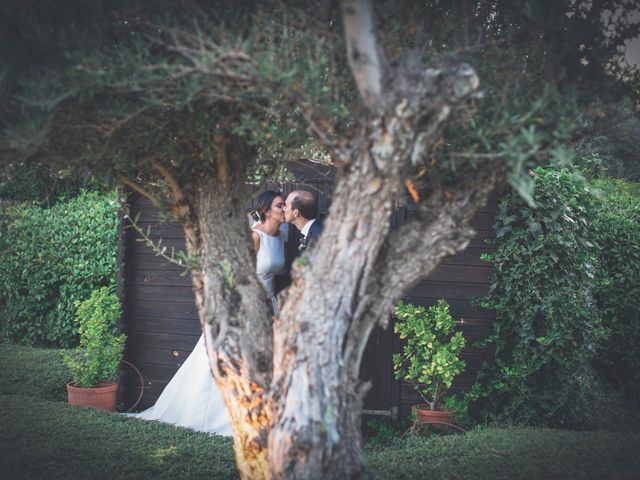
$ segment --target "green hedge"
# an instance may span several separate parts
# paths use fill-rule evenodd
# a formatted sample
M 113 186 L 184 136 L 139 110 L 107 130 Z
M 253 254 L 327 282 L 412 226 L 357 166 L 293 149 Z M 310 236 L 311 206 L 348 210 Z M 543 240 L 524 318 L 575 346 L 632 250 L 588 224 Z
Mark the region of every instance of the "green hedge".
M 638 383 L 640 367 L 638 307 L 640 301 L 640 217 L 638 198 L 625 183 L 603 180 L 592 183 L 566 170 L 547 170 L 540 168 L 535 171 L 535 208 L 530 208 L 515 194 L 501 200 L 496 222 L 497 248 L 489 258 L 494 264 L 495 274 L 484 306 L 495 309 L 497 316 L 492 334 L 483 343 L 492 350 L 493 361 L 485 365 L 480 374 L 481 384 L 474 388 L 470 397 L 481 399 L 486 420 L 533 424 L 576 424 L 589 420 L 592 405 L 604 401 L 607 390 L 598 372 L 605 371 L 607 381 L 617 372 L 616 383 L 627 388 Z
M 4 211 L 0 223 L 0 269 L 3 279 L 0 289 L 0 335 L 3 339 L 19 343 L 43 346 L 68 347 L 77 344 L 77 328 L 73 321 L 76 302 L 88 298 L 93 289 L 103 286 L 115 285 L 118 200 L 115 193 L 103 194 L 92 192 L 83 192 L 76 198 L 59 203 L 48 209 L 22 204 L 11 207 Z
M 601 251 L 598 276 L 597 302 L 611 334 L 603 354 L 599 357 L 601 368 L 607 379 L 622 387 L 626 393 L 640 398 L 640 185 L 617 180 L 602 179 L 593 183 L 600 193 L 600 199 L 592 222 L 594 238 Z

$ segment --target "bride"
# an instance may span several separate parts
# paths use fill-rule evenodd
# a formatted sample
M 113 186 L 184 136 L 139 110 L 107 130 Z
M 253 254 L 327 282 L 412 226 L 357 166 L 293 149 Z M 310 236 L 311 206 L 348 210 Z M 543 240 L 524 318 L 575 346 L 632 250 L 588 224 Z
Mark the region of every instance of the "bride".
M 211 373 L 203 335 L 201 335 L 194 349 L 165 388 L 153 406 L 133 416 L 149 420 L 158 420 L 201 431 L 223 435 L 232 435 L 231 424 L 221 394 L 218 390 Z M 277 314 L 278 308 L 275 295 L 274 280 L 275 275 L 281 273 L 285 265 L 284 244 L 284 234 L 281 228 L 284 223 L 284 199 L 281 193 L 267 190 L 258 197 L 255 210 L 251 214 L 256 222 L 252 228 L 253 245 L 257 256 L 257 275 L 271 299 L 273 313 Z

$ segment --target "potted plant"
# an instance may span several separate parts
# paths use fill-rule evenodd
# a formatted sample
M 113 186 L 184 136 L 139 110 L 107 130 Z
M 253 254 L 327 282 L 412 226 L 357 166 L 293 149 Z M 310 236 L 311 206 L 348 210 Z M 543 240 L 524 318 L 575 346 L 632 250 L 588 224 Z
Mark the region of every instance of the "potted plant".
M 78 304 L 75 321 L 79 324 L 80 345 L 74 350 L 65 352 L 64 361 L 70 371 L 73 382 L 67 384 L 68 400 L 70 404 L 89 406 L 110 411 L 115 411 L 117 385 L 116 381 L 119 367 L 123 355 L 126 336 L 118 332 L 116 323 L 121 314 L 120 301 L 106 286 L 93 291 L 88 299 Z
M 443 300 L 439 300 L 436 305 L 428 308 L 400 302 L 397 306 L 395 313 L 397 319 L 394 330 L 404 342 L 400 353 L 393 354 L 393 366 L 396 379 L 407 381 L 413 385 L 426 403 L 413 406 L 417 423 L 455 426 L 452 419 L 453 411 L 441 409 L 445 392 L 450 388 L 454 378 L 464 370 L 465 362 L 458 357 L 465 344 L 465 340 L 461 332 L 453 333 L 455 322 L 449 311 L 449 305 Z

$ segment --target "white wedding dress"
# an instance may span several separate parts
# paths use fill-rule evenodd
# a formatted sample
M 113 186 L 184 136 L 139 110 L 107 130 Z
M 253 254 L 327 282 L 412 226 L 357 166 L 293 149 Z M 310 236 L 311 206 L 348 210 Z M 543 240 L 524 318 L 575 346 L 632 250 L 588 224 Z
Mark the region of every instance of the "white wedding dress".
M 225 435 L 232 435 L 231 424 L 222 397 L 213 379 L 210 368 L 203 335 L 201 335 L 194 349 L 165 388 L 153 406 L 142 412 L 131 415 L 137 418 L 162 421 L 214 434 Z M 260 247 L 257 253 L 257 274 L 271 298 L 276 313 L 277 308 L 274 285 L 275 274 L 281 273 L 285 265 L 284 246 L 285 233 L 281 230 L 279 236 L 271 236 L 255 229 L 260 235 Z
M 284 250 L 285 234 L 282 228 L 277 236 L 269 235 L 255 228 L 253 231 L 257 232 L 260 237 L 260 245 L 256 259 L 256 272 L 259 279 L 265 288 L 273 306 L 274 313 L 278 314 L 278 308 L 275 293 L 275 288 L 274 281 L 275 275 L 282 273 L 285 266 L 285 255 Z

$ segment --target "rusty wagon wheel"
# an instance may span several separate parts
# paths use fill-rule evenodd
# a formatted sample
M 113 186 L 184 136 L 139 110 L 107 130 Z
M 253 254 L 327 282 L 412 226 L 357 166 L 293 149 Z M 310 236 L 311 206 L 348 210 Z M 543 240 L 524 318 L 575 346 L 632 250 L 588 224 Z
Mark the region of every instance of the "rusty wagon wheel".
M 422 434 L 425 436 L 429 436 L 429 426 L 432 425 L 440 427 L 445 427 L 452 430 L 456 433 L 463 433 L 467 432 L 467 430 L 451 421 L 443 420 L 438 420 L 434 419 L 427 423 L 419 422 L 414 422 L 402 435 L 403 438 L 408 434 Z
M 144 381 L 143 377 L 141 373 L 137 367 L 131 363 L 125 360 L 122 360 L 121 363 L 128 365 L 137 375 L 140 382 L 140 392 L 137 399 L 132 406 L 127 409 L 122 413 L 127 413 L 132 411 L 140 402 L 143 396 L 144 392 Z

